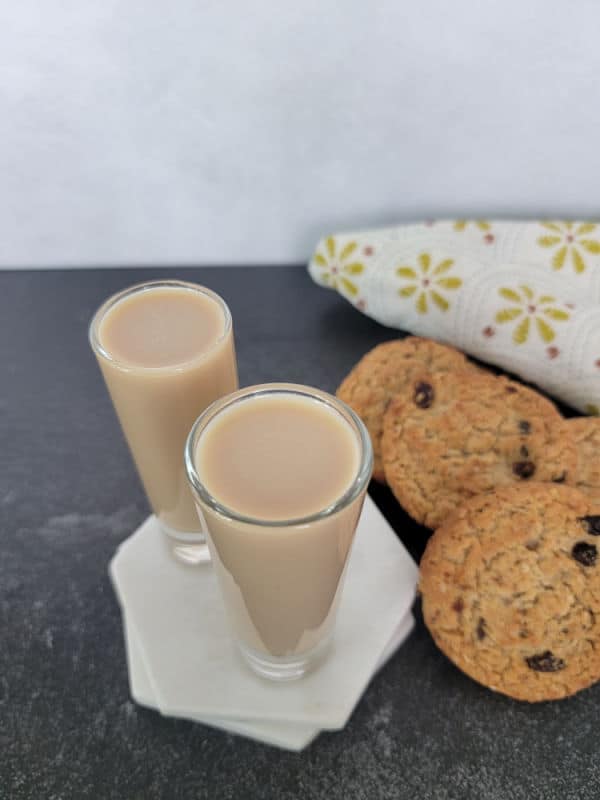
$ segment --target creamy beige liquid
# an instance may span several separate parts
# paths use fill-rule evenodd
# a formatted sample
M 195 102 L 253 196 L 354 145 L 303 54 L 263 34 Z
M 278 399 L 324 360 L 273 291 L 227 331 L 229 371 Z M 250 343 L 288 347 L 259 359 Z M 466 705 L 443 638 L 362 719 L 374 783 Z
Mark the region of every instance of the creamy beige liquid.
M 317 513 L 335 503 L 352 486 L 361 464 L 358 436 L 342 415 L 322 402 L 300 396 L 281 393 L 244 400 L 225 409 L 210 422 L 199 439 L 196 452 L 196 467 L 201 481 L 219 503 L 244 516 L 273 521 L 299 518 Z M 276 656 L 289 656 L 313 649 L 331 629 L 348 556 L 364 495 L 334 515 L 304 525 L 266 526 L 232 521 L 200 504 L 210 535 L 211 551 L 234 628 L 241 642 L 253 650 Z
M 197 469 L 204 486 L 223 504 L 241 514 L 265 520 L 285 520 L 304 517 L 320 511 L 335 502 L 351 484 L 358 470 L 359 452 L 355 434 L 338 412 L 319 401 L 293 395 L 274 394 L 245 400 L 230 407 L 216 417 L 203 433 L 201 446 L 197 453 Z
M 197 416 L 214 400 L 237 389 L 238 383 L 232 329 L 225 334 L 226 323 L 225 314 L 217 300 L 192 288 L 177 287 L 152 287 L 124 298 L 109 309 L 99 325 L 97 340 L 110 357 L 98 356 L 99 364 L 149 500 L 155 513 L 164 524 L 178 532 L 196 532 L 200 527 L 183 466 L 183 448 L 190 429 Z

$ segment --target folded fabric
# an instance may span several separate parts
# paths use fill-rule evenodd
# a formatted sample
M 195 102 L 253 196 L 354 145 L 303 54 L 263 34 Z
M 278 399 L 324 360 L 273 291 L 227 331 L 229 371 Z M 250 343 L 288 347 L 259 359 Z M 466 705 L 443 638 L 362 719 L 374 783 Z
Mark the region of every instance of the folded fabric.
M 322 238 L 308 266 L 314 281 L 337 291 L 363 313 L 386 325 L 446 342 L 474 356 L 516 374 L 586 414 L 600 414 L 600 224 L 588 222 L 508 222 L 459 220 L 439 221 L 353 233 L 340 233 Z

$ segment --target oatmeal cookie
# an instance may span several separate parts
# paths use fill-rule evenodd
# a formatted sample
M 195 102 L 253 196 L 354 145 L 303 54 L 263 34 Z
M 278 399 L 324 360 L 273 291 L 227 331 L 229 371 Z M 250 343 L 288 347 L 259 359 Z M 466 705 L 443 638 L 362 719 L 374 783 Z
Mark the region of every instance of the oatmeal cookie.
M 526 481 L 572 483 L 577 465 L 576 445 L 565 421 L 552 403 L 537 392 L 507 378 L 480 371 L 479 374 L 454 372 L 436 375 L 416 375 L 392 400 L 385 414 L 382 453 L 387 482 L 404 509 L 418 522 L 434 529 L 441 524 L 452 510 L 465 499 L 500 486 Z
M 424 620 L 438 647 L 465 673 L 488 688 L 520 700 L 533 702 L 564 698 L 600 680 L 600 516 L 591 513 L 590 498 L 575 488 L 548 484 L 529 484 L 502 488 L 466 501 L 430 539 L 421 563 L 420 576 Z
M 337 391 L 337 396 L 353 408 L 365 424 L 371 436 L 374 452 L 374 479 L 385 481 L 380 442 L 382 433 L 384 412 L 392 397 L 418 374 L 435 377 L 450 371 L 471 369 L 480 373 L 479 368 L 471 364 L 461 352 L 432 340 L 416 337 L 408 337 L 403 339 L 388 341 L 376 347 L 365 355 L 342 382 Z
M 578 452 L 578 463 L 574 483 L 579 489 L 588 495 L 596 507 L 600 508 L 600 417 L 584 417 L 580 418 L 570 419 L 567 423 L 568 428 L 574 437 Z

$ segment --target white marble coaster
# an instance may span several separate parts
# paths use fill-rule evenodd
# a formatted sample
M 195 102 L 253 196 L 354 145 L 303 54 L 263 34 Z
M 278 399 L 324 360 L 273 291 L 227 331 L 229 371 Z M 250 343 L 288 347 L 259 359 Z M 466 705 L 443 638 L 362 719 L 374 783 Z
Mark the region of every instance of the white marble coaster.
M 226 720 L 215 718 L 190 715 L 181 715 L 185 718 L 289 750 L 299 751 L 306 747 L 320 733 L 320 729 L 305 725 L 289 723 Z M 139 704 L 159 711 L 153 686 L 142 658 L 138 642 L 138 636 L 124 614 L 123 616 L 128 665 L 129 681 L 132 698 Z M 377 671 L 388 661 L 411 632 L 414 625 L 414 617 L 409 613 L 397 628 L 377 666 Z
M 233 720 L 254 720 L 293 723 L 316 728 L 342 729 L 374 672 L 399 622 L 408 614 L 414 598 L 417 575 L 416 566 L 371 499 L 367 498 L 357 531 L 341 601 L 333 648 L 324 664 L 299 681 L 285 684 L 271 683 L 254 675 L 242 660 L 229 635 L 216 578 L 210 566 L 190 567 L 177 563 L 168 554 L 157 521 L 151 516 L 120 548 L 111 563 L 110 572 L 128 620 L 137 634 L 139 649 L 155 691 L 156 704 L 164 714 Z

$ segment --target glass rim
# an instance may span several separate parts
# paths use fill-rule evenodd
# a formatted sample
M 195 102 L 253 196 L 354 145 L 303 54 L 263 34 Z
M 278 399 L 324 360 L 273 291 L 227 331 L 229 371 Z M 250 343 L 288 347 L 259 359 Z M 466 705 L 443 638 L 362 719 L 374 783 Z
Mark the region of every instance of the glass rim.
M 215 292 L 199 284 L 182 280 L 165 278 L 141 282 L 125 288 L 107 298 L 95 312 L 90 322 L 88 330 L 88 337 L 90 345 L 95 355 L 102 358 L 113 366 L 125 372 L 141 371 L 147 373 L 161 373 L 167 371 L 182 371 L 207 358 L 215 349 L 219 347 L 229 334 L 232 326 L 232 318 L 230 310 L 223 298 Z M 117 359 L 105 348 L 100 339 L 99 333 L 100 327 L 105 317 L 116 305 L 130 296 L 159 288 L 180 288 L 198 293 L 210 298 L 218 304 L 224 316 L 224 323 L 223 330 L 216 341 L 206 350 L 190 359 L 172 364 L 159 366 L 147 366 L 135 364 Z
M 338 398 L 322 390 L 300 384 L 286 383 L 265 383 L 244 388 L 215 401 L 196 419 L 187 438 L 184 450 L 184 460 L 188 481 L 194 494 L 213 511 L 228 520 L 268 528 L 279 528 L 306 525 L 330 517 L 350 505 L 363 491 L 371 479 L 373 466 L 373 451 L 370 436 L 363 422 L 349 406 Z M 203 432 L 212 420 L 231 406 L 256 397 L 278 394 L 290 394 L 304 397 L 323 403 L 337 412 L 353 428 L 360 447 L 359 464 L 352 482 L 343 494 L 325 508 L 305 516 L 278 520 L 255 517 L 238 512 L 218 501 L 207 489 L 200 478 L 195 463 L 195 455 L 199 440 Z

